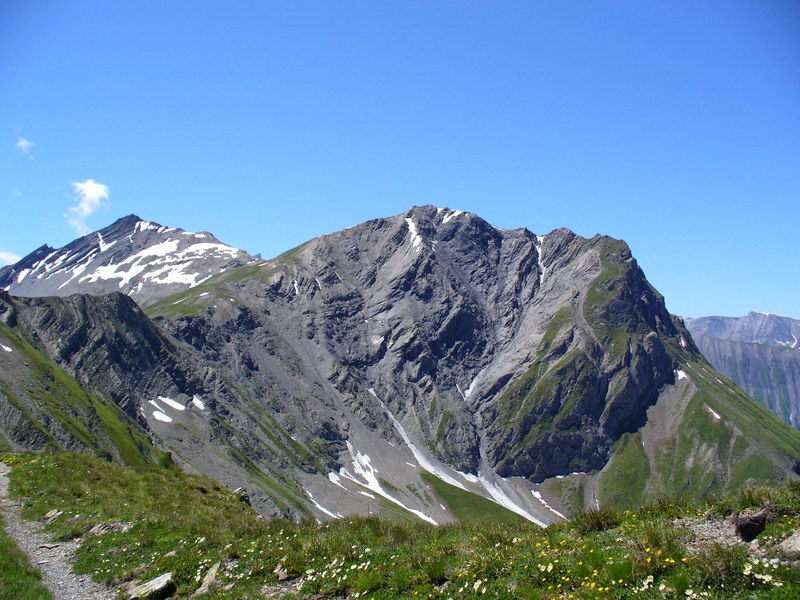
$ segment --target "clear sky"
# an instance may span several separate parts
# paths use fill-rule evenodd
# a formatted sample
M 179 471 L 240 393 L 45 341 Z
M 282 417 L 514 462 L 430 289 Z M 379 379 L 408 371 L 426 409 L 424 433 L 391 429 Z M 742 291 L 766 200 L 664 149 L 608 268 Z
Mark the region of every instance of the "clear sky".
M 0 0 L 0 258 L 7 262 L 45 243 L 57 247 L 130 213 L 164 225 L 214 233 L 222 241 L 269 258 L 318 235 L 424 204 L 468 210 L 503 228 L 526 227 L 540 235 L 563 225 L 586 237 L 600 233 L 627 240 L 651 283 L 663 294 L 671 311 L 688 316 L 741 315 L 753 310 L 800 317 L 800 7 L 796 0 L 471 2 L 467 1 L 311 2 L 139 0 L 61 2 Z

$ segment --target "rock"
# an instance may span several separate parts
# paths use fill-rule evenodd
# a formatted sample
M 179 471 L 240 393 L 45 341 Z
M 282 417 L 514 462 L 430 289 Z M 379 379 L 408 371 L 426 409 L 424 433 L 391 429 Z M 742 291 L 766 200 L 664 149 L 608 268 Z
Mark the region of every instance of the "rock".
M 118 522 L 109 522 L 105 523 L 100 523 L 95 525 L 88 530 L 87 534 L 92 535 L 102 535 L 114 532 L 128 532 L 132 527 L 132 523 Z
M 251 506 L 250 496 L 244 487 L 239 487 L 233 491 L 233 494 L 238 497 L 238 499 L 249 506 Z
M 749 542 L 753 541 L 765 528 L 767 521 L 767 509 L 762 509 L 754 514 L 751 510 L 746 510 L 742 511 L 736 516 L 734 521 L 737 532 L 744 541 Z
M 206 594 L 209 592 L 216 579 L 217 574 L 222 563 L 216 562 L 209 570 L 206 574 L 201 585 L 191 596 L 194 597 Z
M 780 553 L 788 559 L 796 561 L 800 558 L 800 530 L 798 530 L 780 543 L 778 547 Z
M 64 512 L 56 509 L 54 509 L 49 511 L 45 514 L 41 520 L 44 524 L 48 525 L 52 523 L 60 517 Z
M 273 571 L 273 573 L 277 576 L 279 581 L 285 581 L 289 577 L 286 569 L 282 562 L 277 565 Z
M 169 597 L 175 592 L 176 586 L 172 579 L 172 572 L 167 572 L 147 582 L 137 586 L 127 593 L 129 600 L 155 600 Z

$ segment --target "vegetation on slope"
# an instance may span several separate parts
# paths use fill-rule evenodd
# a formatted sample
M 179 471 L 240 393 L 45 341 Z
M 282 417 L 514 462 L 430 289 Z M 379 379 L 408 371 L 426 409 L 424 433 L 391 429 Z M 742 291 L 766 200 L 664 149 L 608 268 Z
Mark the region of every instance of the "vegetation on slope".
M 23 498 L 29 518 L 40 518 L 52 508 L 65 511 L 50 527 L 57 537 L 85 536 L 75 569 L 118 588 L 171 571 L 178 587 L 177 597 L 185 597 L 197 590 L 209 569 L 219 561 L 219 572 L 208 598 L 290 597 L 297 598 L 369 597 L 373 598 L 442 597 L 547 598 L 663 598 L 711 597 L 790 598 L 800 594 L 800 572 L 772 554 L 775 542 L 794 529 L 800 515 L 800 484 L 790 483 L 781 488 L 753 487 L 711 505 L 663 501 L 642 506 L 632 513 L 606 509 L 579 514 L 574 521 L 545 529 L 517 521 L 473 523 L 436 527 L 420 522 L 395 522 L 372 518 L 350 518 L 318 524 L 314 522 L 262 521 L 232 493 L 209 480 L 169 468 L 129 469 L 84 455 L 65 454 L 7 455 L 2 459 L 12 465 L 11 492 Z M 743 545 L 729 546 L 699 542 L 691 532 L 692 523 L 718 524 L 732 511 L 768 505 L 774 517 L 758 541 L 766 556 L 756 560 Z M 105 522 L 131 522 L 131 529 L 95 536 L 85 533 L 91 525 Z
M 669 425 L 675 429 L 673 433 L 657 432 L 659 426 L 651 424 L 636 432 L 624 435 L 617 443 L 611 460 L 600 476 L 600 500 L 602 504 L 624 509 L 634 509 L 644 498 L 659 495 L 687 494 L 698 497 L 712 493 L 733 492 L 748 482 L 763 482 L 778 481 L 787 476 L 792 465 L 788 462 L 791 457 L 800 458 L 800 434 L 702 361 L 694 361 L 682 366 L 693 382 L 683 390 L 685 406 L 680 413 L 680 421 Z M 649 432 L 649 448 L 644 449 L 643 432 Z
M 109 398 L 101 397 L 86 392 L 81 384 L 31 344 L 25 331 L 12 329 L 0 321 L 0 331 L 20 355 L 25 368 L 6 374 L 0 372 L 0 392 L 13 407 L 20 412 L 30 430 L 35 430 L 47 440 L 47 446 L 52 449 L 61 449 L 62 441 L 57 440 L 55 435 L 42 424 L 42 419 L 31 411 L 40 410 L 56 421 L 77 443 L 105 458 L 117 458 L 129 465 L 142 465 L 162 460 L 164 455 L 151 444 L 145 432 Z

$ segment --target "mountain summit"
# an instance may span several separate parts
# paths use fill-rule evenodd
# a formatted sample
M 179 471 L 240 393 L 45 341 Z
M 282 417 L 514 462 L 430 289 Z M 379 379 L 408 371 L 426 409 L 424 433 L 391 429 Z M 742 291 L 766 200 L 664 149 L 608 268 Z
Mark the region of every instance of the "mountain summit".
M 214 274 L 256 260 L 245 252 L 224 244 L 207 232 L 193 233 L 145 221 L 134 215 L 129 215 L 96 232 L 88 234 L 57 250 L 44 245 L 14 264 L 0 269 L 0 288 L 16 296 L 66 296 L 76 293 L 102 294 L 117 291 L 127 294 L 143 306 L 197 284 Z
M 436 524 L 456 520 L 451 500 L 477 494 L 537 523 L 551 523 L 579 509 L 601 505 L 633 506 L 646 497 L 679 492 L 697 495 L 736 487 L 748 480 L 788 478 L 800 453 L 800 434 L 746 395 L 704 361 L 680 319 L 669 314 L 624 242 L 603 236 L 586 239 L 564 228 L 540 235 L 525 229 L 503 230 L 468 212 L 424 206 L 314 239 L 274 259 L 232 268 L 148 306 L 145 313 L 121 293 L 103 297 L 23 298 L 0 294 L 0 344 L 0 390 L 7 389 L 5 437 L 13 447 L 27 440 L 19 431 L 35 431 L 40 444 L 87 445 L 88 434 L 69 433 L 74 425 L 43 403 L 49 380 L 31 367 L 26 380 L 13 370 L 52 361 L 88 393 L 113 402 L 155 443 L 187 468 L 204 472 L 232 487 L 245 487 L 254 505 L 265 515 L 337 517 L 350 513 L 409 514 Z M 24 424 L 49 411 L 48 427 Z M 158 285 L 149 279 L 141 281 L 141 294 Z M 76 284 L 95 283 L 78 275 Z

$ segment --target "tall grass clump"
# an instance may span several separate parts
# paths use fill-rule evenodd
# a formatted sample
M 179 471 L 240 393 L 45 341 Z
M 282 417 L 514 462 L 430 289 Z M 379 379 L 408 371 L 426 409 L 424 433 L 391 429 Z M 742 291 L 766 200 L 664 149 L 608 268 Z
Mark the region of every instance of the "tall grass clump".
M 622 521 L 622 515 L 620 512 L 608 507 L 601 507 L 582 511 L 576 514 L 571 521 L 572 526 L 581 534 L 587 534 L 593 532 L 599 532 L 614 528 L 620 525 Z

